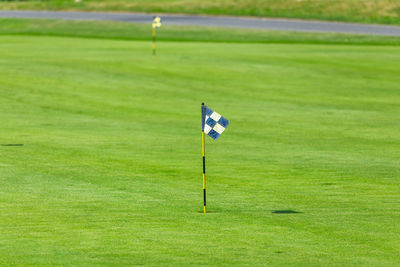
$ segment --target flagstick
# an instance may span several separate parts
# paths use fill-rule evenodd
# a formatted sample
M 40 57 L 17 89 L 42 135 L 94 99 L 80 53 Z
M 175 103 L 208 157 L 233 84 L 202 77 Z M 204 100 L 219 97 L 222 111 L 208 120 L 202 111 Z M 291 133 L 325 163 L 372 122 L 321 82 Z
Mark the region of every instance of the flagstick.
M 153 47 L 152 45 L 153 51 L 153 57 L 157 56 L 156 55 L 156 28 L 153 27 L 152 31 L 153 43 Z
M 202 146 L 203 164 L 203 189 L 204 207 L 204 213 L 206 213 L 206 184 L 205 167 L 205 135 L 203 130 L 202 133 Z
M 204 208 L 204 213 L 206 213 L 206 184 L 205 167 L 205 136 L 204 129 L 202 129 L 202 148 L 203 166 L 203 190 Z M 202 105 L 202 109 L 204 105 L 204 103 L 203 102 Z

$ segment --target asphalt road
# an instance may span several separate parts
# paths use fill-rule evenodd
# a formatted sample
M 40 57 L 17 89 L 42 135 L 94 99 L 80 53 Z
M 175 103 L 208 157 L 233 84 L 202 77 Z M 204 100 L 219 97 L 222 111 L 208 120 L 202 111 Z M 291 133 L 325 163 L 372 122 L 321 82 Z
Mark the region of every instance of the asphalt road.
M 348 23 L 328 22 L 287 19 L 254 18 L 209 16 L 181 15 L 170 15 L 162 14 L 162 19 L 164 24 L 200 26 L 232 27 L 237 28 L 264 29 L 286 31 L 319 32 L 354 33 L 359 34 L 384 35 L 389 36 L 400 36 L 400 26 L 395 26 L 375 25 Z M 151 23 L 154 15 L 149 14 L 127 13 L 112 13 L 90 12 L 64 12 L 42 11 L 0 11 L 0 17 L 7 18 L 39 18 L 56 19 L 79 20 L 103 20 L 122 21 L 136 23 Z

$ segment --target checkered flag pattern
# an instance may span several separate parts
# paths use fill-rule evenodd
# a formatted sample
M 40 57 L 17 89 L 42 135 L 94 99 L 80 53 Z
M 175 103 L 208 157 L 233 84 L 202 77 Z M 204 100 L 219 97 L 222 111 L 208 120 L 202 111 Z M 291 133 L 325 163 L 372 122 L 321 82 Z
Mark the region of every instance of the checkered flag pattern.
M 204 106 L 202 114 L 203 114 L 203 129 L 204 133 L 205 133 L 215 140 L 219 139 L 218 138 L 226 128 L 229 124 L 229 121 L 216 112 L 215 112 L 206 106 Z

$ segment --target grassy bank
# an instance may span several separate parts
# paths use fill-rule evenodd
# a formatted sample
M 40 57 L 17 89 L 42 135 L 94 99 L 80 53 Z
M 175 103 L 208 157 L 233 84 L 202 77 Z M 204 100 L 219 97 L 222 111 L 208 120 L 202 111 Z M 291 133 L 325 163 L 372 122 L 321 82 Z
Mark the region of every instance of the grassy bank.
M 339 34 L 333 33 L 313 33 L 287 32 L 256 30 L 230 29 L 206 27 L 163 26 L 158 32 L 158 41 L 184 41 L 232 43 L 293 43 L 326 44 L 345 44 L 368 45 L 400 45 L 400 37 L 393 37 L 362 35 Z M 26 35 L 79 37 L 109 39 L 132 40 L 151 40 L 151 30 L 150 25 L 103 21 L 78 21 L 23 19 L 0 19 L 0 35 Z
M 147 0 L 83 0 L 77 3 L 71 0 L 57 0 L 53 1 L 9 1 L 0 3 L 0 8 L 9 10 L 16 9 L 78 10 L 101 11 L 144 12 L 182 13 L 199 14 L 224 15 L 256 16 L 265 17 L 277 17 L 326 20 L 371 23 L 400 24 L 400 2 L 391 0 L 326 0 L 322 1 L 318 0 L 261 0 L 237 0 L 233 1 L 219 0 L 188 0 L 184 1 L 178 0 L 165 0 L 161 1 Z

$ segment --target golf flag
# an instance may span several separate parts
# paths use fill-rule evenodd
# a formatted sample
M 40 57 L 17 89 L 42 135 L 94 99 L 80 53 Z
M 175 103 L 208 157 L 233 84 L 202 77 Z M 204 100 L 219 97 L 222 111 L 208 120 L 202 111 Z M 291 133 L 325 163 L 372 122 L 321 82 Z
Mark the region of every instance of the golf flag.
M 219 139 L 218 138 L 227 127 L 229 125 L 229 121 L 225 118 L 216 112 L 215 112 L 208 107 L 203 105 L 202 108 L 202 130 L 208 135 L 215 140 Z
M 215 140 L 217 140 L 219 137 L 229 124 L 228 120 L 212 110 L 206 106 L 202 103 L 201 107 L 202 119 L 202 148 L 203 170 L 203 202 L 204 200 L 203 208 L 203 212 L 206 213 L 206 182 L 205 153 L 205 134 L 209 135 L 209 136 Z
M 155 17 L 153 21 L 152 26 L 153 28 L 157 28 L 161 27 L 162 23 L 161 22 L 161 18 L 159 17 Z
M 157 28 L 161 27 L 162 23 L 161 22 L 161 18 L 159 17 L 155 17 L 152 24 L 152 31 L 153 43 L 152 47 L 153 53 L 153 58 L 156 54 L 156 32 Z

